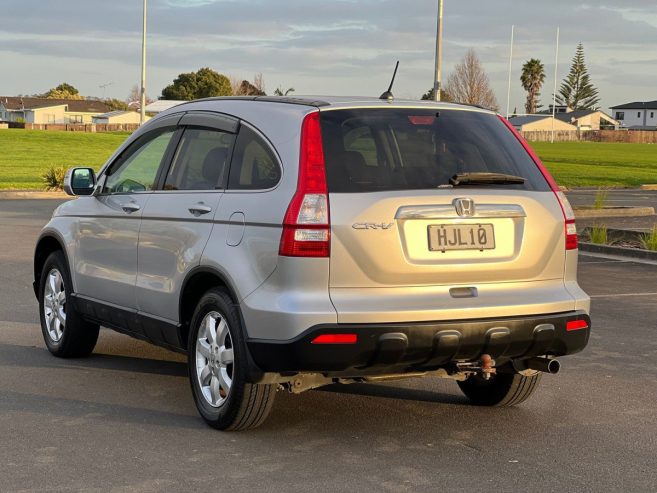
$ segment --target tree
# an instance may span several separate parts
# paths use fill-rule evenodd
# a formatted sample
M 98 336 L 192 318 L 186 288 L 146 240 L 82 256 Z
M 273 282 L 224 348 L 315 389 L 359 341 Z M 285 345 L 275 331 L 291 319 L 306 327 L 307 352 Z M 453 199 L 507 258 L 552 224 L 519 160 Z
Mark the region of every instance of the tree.
M 556 97 L 557 102 L 561 105 L 569 107 L 573 110 L 588 109 L 596 109 L 600 100 L 598 96 L 598 89 L 591 82 L 585 62 L 583 43 L 579 43 L 572 61 L 570 72 L 563 82 Z
M 141 99 L 140 92 L 141 94 L 141 89 L 139 84 L 134 84 L 131 89 L 129 94 L 125 101 L 127 110 L 132 110 L 139 111 L 141 104 Z M 146 95 L 145 101 L 146 105 L 147 105 L 155 101 Z
M 295 92 L 295 89 L 291 87 L 284 91 L 283 90 L 281 86 L 280 86 L 275 90 L 274 95 L 277 96 L 288 96 L 290 93 Z
M 118 99 L 112 98 L 106 98 L 101 101 L 112 111 L 127 111 L 129 108 L 127 103 Z
M 51 89 L 42 95 L 41 97 L 52 99 L 63 99 L 80 100 L 84 99 L 79 93 L 79 91 L 73 86 L 65 82 L 56 87 Z
M 266 96 L 264 80 L 262 73 L 254 74 L 253 83 L 246 80 L 241 80 L 238 78 L 233 76 L 229 77 L 232 90 L 232 95 L 239 96 Z
M 445 89 L 454 102 L 481 106 L 489 109 L 498 110 L 498 104 L 494 93 L 490 86 L 489 79 L 483 68 L 479 59 L 474 50 L 470 49 L 465 55 L 461 62 L 455 66 L 454 72 L 449 75 Z
M 238 86 L 236 92 L 234 89 L 233 94 L 239 96 L 263 96 L 267 94 L 255 85 L 244 79 Z
M 232 89 L 229 79 L 225 76 L 209 68 L 202 68 L 196 72 L 182 73 L 172 83 L 163 89 L 162 94 L 162 99 L 169 100 L 190 100 L 209 97 L 220 96 L 228 96 L 232 95 Z
M 527 114 L 534 114 L 540 106 L 539 101 L 540 91 L 546 76 L 544 66 L 540 60 L 532 58 L 523 65 L 520 79 L 523 87 L 527 92 L 527 99 L 525 105 L 525 110 Z
M 425 93 L 421 96 L 421 100 L 434 100 L 434 88 L 431 88 Z M 441 101 L 446 102 L 452 102 L 452 100 L 449 94 L 443 89 L 440 90 L 441 97 Z

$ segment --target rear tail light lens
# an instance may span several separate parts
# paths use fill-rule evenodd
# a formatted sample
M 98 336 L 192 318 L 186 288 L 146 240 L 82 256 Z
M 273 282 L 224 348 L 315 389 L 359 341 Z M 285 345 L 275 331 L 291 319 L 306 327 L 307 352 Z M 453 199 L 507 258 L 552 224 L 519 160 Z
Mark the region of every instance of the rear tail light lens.
M 574 331 L 579 330 L 586 329 L 589 327 L 587 322 L 584 320 L 573 320 L 575 321 L 571 321 L 567 322 L 566 330 L 569 331 Z
M 301 257 L 328 257 L 330 252 L 330 219 L 324 155 L 321 132 L 319 112 L 314 112 L 306 116 L 302 124 L 299 175 L 297 189 L 288 207 L 284 220 L 279 252 L 280 256 Z
M 357 344 L 357 334 L 323 334 L 314 338 L 311 342 L 311 344 Z
M 549 185 L 551 189 L 555 194 L 558 200 L 563 213 L 565 228 L 565 250 L 576 250 L 578 247 L 578 241 L 575 217 L 574 211 L 564 193 L 561 191 L 556 182 L 535 152 L 507 119 L 499 115 L 498 117 L 514 135 L 518 140 L 537 166 Z

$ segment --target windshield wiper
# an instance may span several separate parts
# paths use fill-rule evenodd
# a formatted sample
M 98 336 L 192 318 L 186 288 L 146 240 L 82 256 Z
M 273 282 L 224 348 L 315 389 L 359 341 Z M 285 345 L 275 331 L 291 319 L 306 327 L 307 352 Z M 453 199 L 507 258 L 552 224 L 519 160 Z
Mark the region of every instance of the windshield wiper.
M 508 174 L 481 172 L 470 172 L 457 174 L 450 178 L 450 184 L 454 186 L 467 185 L 511 185 L 524 184 L 526 180 L 522 177 Z

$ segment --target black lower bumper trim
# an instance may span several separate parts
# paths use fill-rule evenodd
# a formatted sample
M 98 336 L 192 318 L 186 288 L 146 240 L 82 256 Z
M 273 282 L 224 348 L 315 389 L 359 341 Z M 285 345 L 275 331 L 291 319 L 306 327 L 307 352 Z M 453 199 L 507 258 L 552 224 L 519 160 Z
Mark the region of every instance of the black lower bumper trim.
M 563 356 L 581 351 L 588 343 L 591 322 L 589 317 L 584 311 L 539 316 L 440 322 L 376 324 L 342 324 L 314 326 L 293 340 L 282 341 L 251 339 L 246 343 L 255 362 L 262 371 L 283 373 L 294 372 L 346 373 L 363 374 L 418 370 L 424 371 L 444 367 L 456 361 L 474 361 L 484 354 L 490 354 L 500 364 L 513 359 L 523 359 L 544 355 Z M 357 334 L 357 344 L 322 345 L 310 343 L 321 334 Z M 589 328 L 567 331 L 567 322 L 585 320 Z

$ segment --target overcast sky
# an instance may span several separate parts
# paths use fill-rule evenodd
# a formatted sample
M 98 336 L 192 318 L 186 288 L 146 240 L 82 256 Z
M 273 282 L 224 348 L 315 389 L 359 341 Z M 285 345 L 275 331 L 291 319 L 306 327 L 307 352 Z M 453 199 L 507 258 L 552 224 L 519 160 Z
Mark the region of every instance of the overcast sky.
M 296 88 L 296 94 L 378 95 L 386 89 L 396 59 L 402 61 L 394 93 L 399 97 L 416 98 L 432 86 L 437 0 L 149 0 L 148 94 L 155 98 L 176 75 L 206 66 L 225 74 L 248 79 L 262 71 L 269 94 L 278 86 Z M 524 93 L 519 82 L 521 64 L 531 57 L 542 59 L 548 72 L 542 103 L 547 106 L 552 92 L 556 27 L 561 26 L 559 81 L 566 75 L 578 41 L 583 43 L 591 78 L 600 90 L 603 108 L 632 100 L 657 100 L 657 0 L 599 0 L 590 3 L 571 0 L 445 0 L 444 49 L 444 72 L 446 76 L 468 48 L 476 49 L 489 75 L 501 108 L 505 110 L 510 33 L 512 24 L 516 24 L 516 40 L 513 64 L 511 109 L 523 107 Z M 77 87 L 83 95 L 126 98 L 132 86 L 140 80 L 141 0 L 2 0 L 0 11 L 0 95 L 41 93 L 65 80 Z

